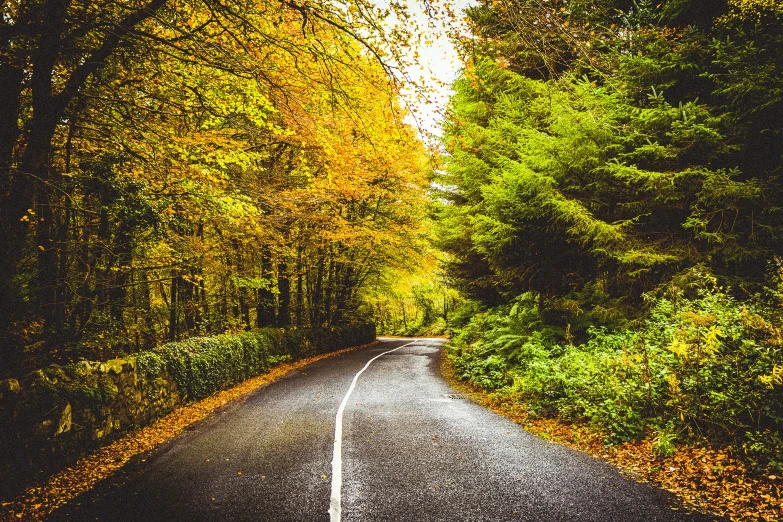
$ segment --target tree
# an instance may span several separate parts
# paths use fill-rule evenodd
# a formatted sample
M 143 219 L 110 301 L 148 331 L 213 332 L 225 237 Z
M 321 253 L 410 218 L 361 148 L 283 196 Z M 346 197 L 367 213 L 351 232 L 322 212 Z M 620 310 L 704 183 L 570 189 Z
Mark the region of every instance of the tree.
M 0 115 L 3 178 L 0 240 L 7 251 L 2 267 L 3 356 L 10 371 L 22 361 L 23 348 L 44 355 L 66 347 L 67 355 L 137 349 L 165 339 L 272 323 L 305 325 L 344 320 L 357 305 L 357 290 L 375 267 L 401 255 L 404 238 L 414 230 L 423 180 L 423 149 L 403 123 L 395 76 L 385 35 L 370 31 L 384 14 L 361 2 L 340 8 L 327 4 L 151 1 L 147 4 L 21 1 L 4 6 L 2 65 L 11 96 Z M 394 253 L 372 234 L 397 242 Z M 413 196 L 407 207 L 392 198 Z
M 448 203 L 440 211 L 443 246 L 457 257 L 451 273 L 473 295 L 490 303 L 497 297 L 481 288 L 497 289 L 508 297 L 533 289 L 554 308 L 580 310 L 606 306 L 606 298 L 640 306 L 640 295 L 699 263 L 749 291 L 763 281 L 767 263 L 781 253 L 777 169 L 782 158 L 778 147 L 760 136 L 777 136 L 779 102 L 774 76 L 780 65 L 772 54 L 751 52 L 761 39 L 777 38 L 759 29 L 779 17 L 779 10 L 764 3 L 731 3 L 708 19 L 688 2 L 665 2 L 657 7 L 641 1 L 631 6 L 609 2 L 590 7 L 575 1 L 551 6 L 490 4 L 468 11 L 478 42 L 465 41 L 466 70 L 456 83 L 444 139 L 447 156 L 445 173 L 438 179 Z M 546 50 L 544 30 L 522 31 L 520 23 L 540 23 L 543 15 L 555 46 Z M 759 72 L 748 80 L 745 66 L 752 55 Z M 756 153 L 759 140 L 768 150 Z M 543 65 L 529 61 L 539 55 Z

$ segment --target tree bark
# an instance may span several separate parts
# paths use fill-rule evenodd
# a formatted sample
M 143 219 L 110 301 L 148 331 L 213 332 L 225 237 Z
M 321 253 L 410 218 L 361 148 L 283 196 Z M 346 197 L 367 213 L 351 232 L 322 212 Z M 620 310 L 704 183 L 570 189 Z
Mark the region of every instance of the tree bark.
M 291 297 L 289 276 L 287 272 L 288 268 L 287 264 L 284 259 L 278 263 L 278 280 L 279 302 L 277 320 L 277 327 L 285 327 L 290 326 L 291 321 L 290 306 Z
M 169 318 L 169 341 L 176 341 L 178 334 L 178 306 L 179 284 L 180 275 L 174 275 L 171 280 L 170 287 Z
M 268 247 L 263 247 L 261 254 L 261 277 L 265 283 L 257 292 L 256 317 L 256 326 L 260 328 L 263 327 L 270 327 L 275 325 L 274 294 L 271 288 L 272 272 L 271 256 Z
M 304 300 L 303 291 L 303 277 L 302 254 L 302 247 L 300 243 L 297 249 L 297 273 L 296 296 L 296 326 L 302 326 Z
M 313 291 L 313 302 L 311 312 L 312 318 L 311 322 L 315 327 L 321 324 L 322 317 L 323 291 L 323 285 L 325 261 L 322 249 L 319 249 L 317 272 L 316 276 L 315 287 Z

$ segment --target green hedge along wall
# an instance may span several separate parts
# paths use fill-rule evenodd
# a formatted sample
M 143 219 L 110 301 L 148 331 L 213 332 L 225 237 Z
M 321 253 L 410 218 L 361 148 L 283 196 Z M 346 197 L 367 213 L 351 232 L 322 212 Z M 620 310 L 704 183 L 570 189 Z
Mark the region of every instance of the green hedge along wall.
M 287 330 L 277 329 L 261 329 L 234 335 L 224 335 L 212 337 L 198 337 L 166 344 L 153 351 L 143 352 L 136 356 L 138 370 L 148 378 L 155 378 L 165 371 L 174 379 L 179 390 L 191 401 L 206 397 L 235 383 L 267 371 L 271 367 L 284 360 L 295 360 L 347 347 L 366 344 L 375 340 L 375 326 L 371 324 L 358 325 L 328 328 L 304 328 Z
M 82 361 L 64 366 L 54 365 L 31 373 L 22 378 L 0 381 L 0 475 L 9 480 L 0 480 L 0 498 L 7 499 L 21 492 L 27 485 L 43 479 L 93 450 L 106 444 L 124 434 L 149 424 L 179 406 L 208 396 L 250 377 L 264 373 L 276 364 L 372 342 L 375 338 L 375 327 L 372 323 L 329 328 L 261 329 L 238 334 L 194 338 L 165 344 L 154 350 L 104 362 Z

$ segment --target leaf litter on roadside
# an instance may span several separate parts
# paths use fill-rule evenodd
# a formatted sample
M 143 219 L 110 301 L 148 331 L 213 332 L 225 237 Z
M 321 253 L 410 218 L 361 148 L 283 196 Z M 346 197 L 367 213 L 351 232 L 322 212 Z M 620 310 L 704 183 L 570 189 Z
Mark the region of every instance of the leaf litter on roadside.
M 766 522 L 783 521 L 783 478 L 773 475 L 754 475 L 749 464 L 725 449 L 683 445 L 678 445 L 676 453 L 667 457 L 656 457 L 653 451 L 653 438 L 649 436 L 642 440 L 607 446 L 605 433 L 586 425 L 566 422 L 555 418 L 539 418 L 529 415 L 524 404 L 500 399 L 496 396 L 458 380 L 447 357 L 443 356 L 441 362 L 442 373 L 450 385 L 478 403 L 522 425 L 524 429 L 546 440 L 562 444 L 600 458 L 612 464 L 637 481 L 652 483 L 676 495 L 686 507 L 727 517 L 731 520 L 739 522 L 761 521 Z
M 80 460 L 51 477 L 45 482 L 31 486 L 20 497 L 0 503 L 0 520 L 20 520 L 39 521 L 77 496 L 89 490 L 100 481 L 108 477 L 125 465 L 133 456 L 148 451 L 178 435 L 189 426 L 203 419 L 225 404 L 275 381 L 290 372 L 319 360 L 359 349 L 379 342 L 375 341 L 369 345 L 348 348 L 307 358 L 291 363 L 284 363 L 272 368 L 269 372 L 252 378 L 197 402 L 180 407 L 151 425 L 126 435 Z M 240 470 L 237 475 L 243 475 Z

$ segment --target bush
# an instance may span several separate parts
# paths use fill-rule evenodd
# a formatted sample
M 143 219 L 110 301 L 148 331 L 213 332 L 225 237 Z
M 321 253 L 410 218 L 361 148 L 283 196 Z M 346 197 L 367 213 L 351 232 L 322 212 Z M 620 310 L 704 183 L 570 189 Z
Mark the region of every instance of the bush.
M 351 346 L 370 343 L 375 339 L 375 327 L 371 323 L 333 327 L 278 329 L 268 328 L 232 335 L 224 335 L 209 337 L 197 337 L 165 344 L 154 351 L 140 352 L 136 357 L 138 368 L 149 378 L 155 378 L 165 370 L 174 378 L 178 387 L 186 396 L 188 400 L 200 399 L 252 376 L 265 372 L 274 364 L 286 360 L 294 360 Z
M 758 467 L 779 468 L 783 419 L 783 291 L 771 291 L 768 295 L 739 303 L 709 277 L 702 277 L 697 289 L 690 288 L 688 297 L 682 290 L 672 289 L 664 296 L 649 297 L 650 312 L 636 328 L 611 331 L 604 328 L 590 328 L 588 342 L 572 346 L 548 334 L 531 299 L 523 296 L 510 304 L 474 316 L 451 341 L 451 354 L 460 377 L 489 390 L 504 389 L 527 404 L 530 412 L 557 415 L 569 419 L 586 421 L 606 431 L 608 443 L 639 438 L 650 431 L 659 433 L 657 448 L 661 454 L 669 452 L 674 438 L 728 444 L 745 453 Z

